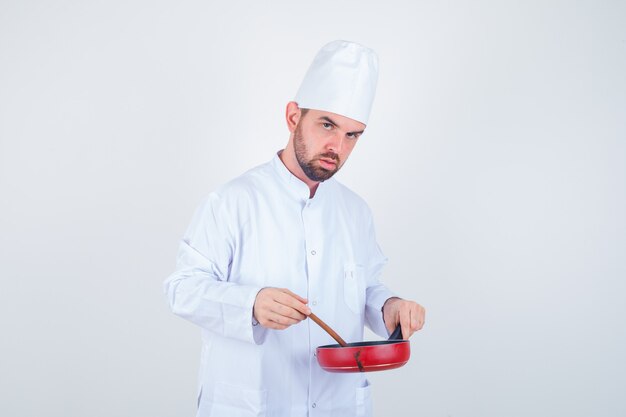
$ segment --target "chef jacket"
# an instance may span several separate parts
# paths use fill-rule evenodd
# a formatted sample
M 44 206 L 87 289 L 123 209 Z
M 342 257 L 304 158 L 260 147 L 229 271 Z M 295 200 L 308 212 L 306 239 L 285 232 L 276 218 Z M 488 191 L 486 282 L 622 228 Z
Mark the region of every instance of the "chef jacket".
M 305 320 L 284 330 L 272 330 L 253 323 L 253 307 L 257 293 L 264 287 L 286 288 L 308 299 L 310 308 L 349 342 L 363 341 L 364 324 L 384 338 L 388 335 L 380 312 L 384 303 L 393 294 L 378 280 L 386 259 L 376 243 L 371 211 L 360 197 L 333 178 L 320 183 L 313 199 L 307 185 L 288 171 L 277 153 L 270 162 L 254 168 L 211 193 L 197 209 L 180 245 L 176 270 L 165 282 L 164 288 L 173 313 L 201 326 L 202 344 L 197 417 L 244 417 L 254 416 L 291 417 L 370 416 L 372 412 L 369 382 L 362 373 L 329 373 L 320 367 L 315 357 L 317 346 L 336 343 L 312 320 Z

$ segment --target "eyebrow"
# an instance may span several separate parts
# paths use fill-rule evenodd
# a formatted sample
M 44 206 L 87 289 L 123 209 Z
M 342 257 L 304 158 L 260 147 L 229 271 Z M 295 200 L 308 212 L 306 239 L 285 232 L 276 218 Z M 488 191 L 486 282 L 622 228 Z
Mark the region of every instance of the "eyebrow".
M 339 127 L 338 124 L 328 117 L 326 116 L 322 116 L 318 119 L 321 120 L 323 120 L 329 123 L 335 127 Z M 359 131 L 346 132 L 348 133 L 346 134 L 361 134 L 365 131 L 363 130 Z

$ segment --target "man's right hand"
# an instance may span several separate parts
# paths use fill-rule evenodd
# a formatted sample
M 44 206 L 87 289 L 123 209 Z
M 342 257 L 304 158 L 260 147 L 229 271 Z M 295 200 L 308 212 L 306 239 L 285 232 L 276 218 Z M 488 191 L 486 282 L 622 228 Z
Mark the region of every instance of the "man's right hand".
M 263 326 L 267 328 L 282 330 L 305 319 L 312 311 L 306 306 L 307 300 L 285 288 L 276 288 L 268 287 L 260 290 L 257 294 L 253 309 L 253 314 L 256 320 Z

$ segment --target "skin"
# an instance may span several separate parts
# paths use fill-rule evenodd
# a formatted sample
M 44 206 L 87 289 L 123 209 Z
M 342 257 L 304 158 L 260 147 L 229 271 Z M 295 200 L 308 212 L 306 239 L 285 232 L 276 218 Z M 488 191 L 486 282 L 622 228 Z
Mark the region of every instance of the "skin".
M 391 334 L 398 324 L 401 324 L 403 339 L 408 339 L 417 331 L 422 330 L 425 320 L 425 308 L 414 301 L 406 300 L 396 297 L 392 297 L 387 300 L 383 306 L 383 318 L 388 332 Z
M 298 161 L 297 153 L 311 163 L 314 170 L 320 172 L 326 171 L 333 174 L 341 168 L 350 155 L 366 126 L 358 121 L 333 113 L 310 109 L 303 118 L 300 108 L 293 101 L 287 104 L 286 115 L 287 126 L 290 132 L 290 137 L 286 147 L 280 156 L 282 161 L 290 172 L 306 184 L 310 190 L 310 198 L 314 196 L 320 181 L 309 177 L 305 172 Z
M 280 155 L 281 160 L 289 171 L 308 186 L 310 191 L 310 199 L 314 196 L 320 182 L 331 177 L 341 168 L 348 158 L 366 127 L 363 123 L 334 113 L 311 109 L 304 114 L 295 102 L 288 102 L 286 110 L 286 120 L 290 135 L 289 140 L 284 150 Z M 312 312 L 307 305 L 308 300 L 284 288 L 267 287 L 258 292 L 253 309 L 253 315 L 260 325 L 273 329 L 282 330 L 305 319 Z M 383 319 L 390 334 L 400 322 L 402 329 L 403 338 L 407 339 L 424 325 L 425 311 L 422 306 L 412 301 L 392 297 L 386 301 L 383 307 Z

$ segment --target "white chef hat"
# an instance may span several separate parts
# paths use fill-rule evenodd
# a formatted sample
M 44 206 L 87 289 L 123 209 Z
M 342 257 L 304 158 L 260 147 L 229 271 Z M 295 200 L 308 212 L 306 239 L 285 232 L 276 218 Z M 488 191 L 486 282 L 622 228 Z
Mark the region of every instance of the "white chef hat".
M 295 98 L 299 107 L 326 111 L 338 114 L 366 124 L 368 120 L 375 93 L 378 75 L 378 59 L 373 50 L 352 42 L 338 40 L 325 45 L 318 53 L 306 74 Z

